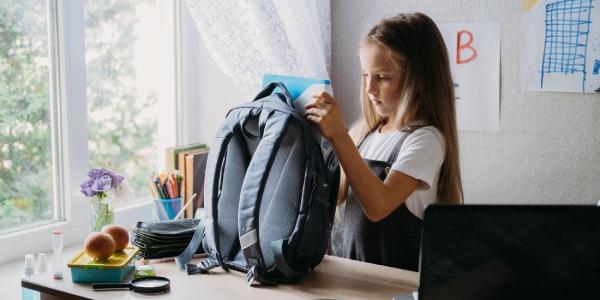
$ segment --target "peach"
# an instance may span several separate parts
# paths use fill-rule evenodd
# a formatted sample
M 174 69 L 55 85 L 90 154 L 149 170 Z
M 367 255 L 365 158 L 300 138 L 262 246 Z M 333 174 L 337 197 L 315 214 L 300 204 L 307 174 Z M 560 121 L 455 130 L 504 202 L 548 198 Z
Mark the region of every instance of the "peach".
M 127 230 L 125 227 L 118 225 L 107 225 L 102 228 L 101 232 L 111 235 L 115 242 L 115 252 L 119 252 L 123 250 L 128 245 L 129 239 L 129 235 Z
M 84 243 L 84 247 L 86 254 L 93 258 L 103 260 L 109 258 L 113 253 L 115 249 L 115 243 L 114 239 L 110 235 L 106 233 L 96 232 L 92 232 L 86 239 Z

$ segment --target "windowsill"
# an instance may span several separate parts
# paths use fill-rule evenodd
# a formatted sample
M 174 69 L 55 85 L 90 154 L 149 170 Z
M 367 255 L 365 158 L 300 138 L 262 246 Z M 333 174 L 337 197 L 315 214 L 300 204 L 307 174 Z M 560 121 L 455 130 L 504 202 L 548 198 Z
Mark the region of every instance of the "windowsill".
M 5 263 L 13 261 L 21 261 L 26 253 L 30 253 L 35 254 L 41 252 L 46 252 L 51 250 L 51 232 L 58 229 L 64 233 L 64 243 L 65 247 L 82 243 L 85 238 L 90 232 L 89 218 L 88 221 L 78 223 L 65 221 L 55 222 L 15 232 L 5 234 L 0 237 L 0 245 L 14 245 L 10 247 L 0 247 L 0 266 Z M 114 223 L 119 224 L 128 228 L 132 228 L 139 221 L 153 221 L 152 201 L 140 201 L 121 208 L 115 209 L 115 218 Z
M 22 259 L 26 253 L 37 253 L 51 250 L 51 235 L 52 231 L 59 230 L 63 232 L 64 236 L 64 243 L 66 247 L 82 241 L 89 232 L 90 224 L 79 224 L 72 222 L 61 221 L 16 232 L 0 236 L 0 245 L 12 245 L 9 247 L 0 247 L 0 264 L 11 261 Z
M 25 250 L 19 256 L 9 261 L 0 262 L 0 282 L 8 283 L 2 293 L 4 299 L 20 299 L 22 290 L 20 282 L 23 275 L 23 271 Z M 153 218 L 152 205 L 152 201 L 141 201 L 133 203 L 121 208 L 115 209 L 115 223 L 131 228 L 139 221 L 155 221 Z M 30 229 L 31 232 L 44 232 L 61 229 L 68 226 L 68 222 L 57 222 L 54 223 Z M 52 257 L 49 234 L 48 235 L 48 245 L 42 250 L 36 251 L 26 250 L 26 252 L 35 254 L 36 261 L 38 252 L 45 252 L 48 260 L 48 271 L 50 271 Z M 68 244 L 65 243 L 65 247 L 71 247 L 75 245 L 81 245 L 85 237 L 89 232 L 89 223 L 85 226 L 79 226 L 85 235 L 78 239 L 71 239 L 72 242 Z M 204 217 L 204 209 L 200 207 L 196 215 L 199 217 Z M 22 236 L 24 240 L 31 239 L 24 236 L 23 232 L 13 234 L 16 236 Z M 2 239 L 9 235 L 0 238 L 0 244 L 6 245 Z M 71 257 L 62 257 L 66 260 Z

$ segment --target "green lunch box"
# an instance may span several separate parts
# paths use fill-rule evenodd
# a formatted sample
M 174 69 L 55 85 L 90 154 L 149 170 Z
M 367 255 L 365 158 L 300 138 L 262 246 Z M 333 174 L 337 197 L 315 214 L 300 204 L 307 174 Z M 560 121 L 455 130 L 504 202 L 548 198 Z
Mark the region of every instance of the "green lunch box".
M 71 270 L 72 281 L 76 283 L 120 283 L 134 268 L 134 256 L 139 251 L 137 247 L 127 246 L 122 252 L 114 253 L 112 256 L 105 260 L 95 260 L 86 254 L 84 250 L 81 251 L 74 256 L 68 264 L 68 266 Z

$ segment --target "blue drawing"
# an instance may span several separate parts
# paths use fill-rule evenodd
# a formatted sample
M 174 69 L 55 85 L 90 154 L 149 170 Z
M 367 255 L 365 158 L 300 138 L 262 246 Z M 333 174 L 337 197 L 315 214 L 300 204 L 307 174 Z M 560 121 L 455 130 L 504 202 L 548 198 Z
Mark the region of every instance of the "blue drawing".
M 544 82 L 544 74 L 553 73 L 563 73 L 565 74 L 582 73 L 583 77 L 582 82 L 582 91 L 585 91 L 586 69 L 586 57 L 591 20 L 592 0 L 559 0 L 546 5 L 545 14 L 545 37 L 543 58 L 541 72 L 541 88 L 543 88 Z
M 458 96 L 458 89 L 460 86 L 461 85 L 455 82 L 454 84 L 455 92 L 455 100 L 458 100 L 462 97 Z
M 593 72 L 594 75 L 598 75 L 600 72 L 600 59 L 596 59 L 594 63 Z

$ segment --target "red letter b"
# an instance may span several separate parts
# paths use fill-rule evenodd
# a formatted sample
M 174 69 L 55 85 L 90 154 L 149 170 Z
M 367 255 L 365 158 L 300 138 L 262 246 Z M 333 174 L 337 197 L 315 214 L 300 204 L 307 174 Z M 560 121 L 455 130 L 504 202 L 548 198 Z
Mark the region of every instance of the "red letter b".
M 476 49 L 471 46 L 471 45 L 473 41 L 473 36 L 471 32 L 464 30 L 457 32 L 457 36 L 456 59 L 456 63 L 459 64 L 464 64 L 469 62 L 473 60 L 477 57 L 477 53 Z M 469 49 L 473 52 L 471 54 L 468 58 L 464 59 L 461 58 L 461 51 L 464 49 Z M 462 36 L 463 34 L 467 34 L 467 39 L 466 43 L 462 44 L 461 43 Z

